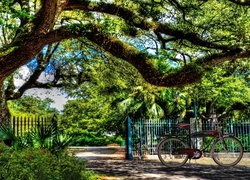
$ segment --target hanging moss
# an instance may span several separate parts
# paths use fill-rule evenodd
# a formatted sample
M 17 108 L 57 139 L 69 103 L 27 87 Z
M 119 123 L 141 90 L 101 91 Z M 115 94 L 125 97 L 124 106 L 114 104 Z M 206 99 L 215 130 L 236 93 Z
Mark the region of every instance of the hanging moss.
M 190 64 L 186 66 L 182 69 L 174 73 L 168 74 L 169 75 L 164 75 L 161 82 L 160 81 L 160 85 L 165 86 L 171 87 L 174 86 L 183 86 L 197 82 L 201 80 L 203 73 L 204 72 L 202 67 L 197 65 L 193 63 Z

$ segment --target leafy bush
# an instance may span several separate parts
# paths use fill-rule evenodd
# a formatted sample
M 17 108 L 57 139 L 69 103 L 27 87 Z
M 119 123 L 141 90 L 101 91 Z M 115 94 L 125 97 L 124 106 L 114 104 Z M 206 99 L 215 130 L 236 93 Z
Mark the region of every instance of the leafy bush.
M 79 180 L 90 180 L 93 173 L 85 170 L 85 166 L 84 161 L 78 160 L 73 156 L 69 156 L 66 152 L 61 154 L 59 159 L 48 151 L 42 149 L 28 148 L 22 150 L 14 151 L 12 148 L 8 147 L 2 143 L 0 143 L 0 179 L 3 180 L 28 180 L 26 179 L 33 180 L 66 180 L 70 179 Z
M 122 137 L 118 136 L 119 137 L 113 136 L 108 136 L 102 135 L 104 136 L 96 135 L 95 133 L 84 131 L 84 133 L 80 134 L 74 134 L 72 140 L 71 144 L 69 145 L 78 146 L 105 146 L 111 144 L 120 144 L 123 139 Z
M 243 147 L 246 148 L 250 147 L 250 143 L 249 145 L 250 139 L 250 134 L 245 134 L 243 135 L 239 135 L 238 138 L 242 144 Z
M 80 146 L 102 146 L 107 145 L 106 141 L 104 137 L 96 136 L 95 133 L 87 132 L 89 131 L 84 131 L 84 133 L 80 134 L 74 134 L 72 139 L 72 143 L 69 145 Z

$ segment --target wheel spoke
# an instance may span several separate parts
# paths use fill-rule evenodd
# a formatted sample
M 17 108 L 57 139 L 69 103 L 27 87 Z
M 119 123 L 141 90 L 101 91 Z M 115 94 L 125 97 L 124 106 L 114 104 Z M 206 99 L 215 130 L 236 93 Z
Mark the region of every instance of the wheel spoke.
M 186 154 L 180 154 L 178 153 L 178 149 L 184 149 L 189 147 L 184 143 L 184 142 L 177 138 L 169 138 L 164 140 L 159 144 L 158 149 L 158 156 L 161 162 L 165 165 L 169 167 L 179 167 L 183 165 L 187 162 L 188 158 L 188 155 Z
M 224 137 L 220 139 L 213 145 L 212 151 L 212 155 L 214 160 L 218 165 L 225 166 L 232 166 L 237 164 L 241 159 L 243 155 L 243 148 L 241 144 L 236 138 L 232 137 Z

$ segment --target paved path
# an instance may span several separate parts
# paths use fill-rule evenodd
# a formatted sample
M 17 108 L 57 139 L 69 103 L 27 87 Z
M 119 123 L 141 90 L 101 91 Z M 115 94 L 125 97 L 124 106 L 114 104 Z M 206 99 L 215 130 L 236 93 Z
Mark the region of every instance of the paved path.
M 231 167 L 221 167 L 217 165 L 209 158 L 204 158 L 197 160 L 192 160 L 191 163 L 187 163 L 185 166 L 178 168 L 168 168 L 164 166 L 156 159 L 151 159 L 141 160 L 137 159 L 131 160 L 125 160 L 124 157 L 119 154 L 115 148 L 111 149 L 102 148 L 98 147 L 99 148 L 90 148 L 83 152 L 77 153 L 76 155 L 83 160 L 87 160 L 86 165 L 87 168 L 107 176 L 107 179 L 114 180 L 180 180 L 246 180 L 250 179 L 250 159 L 247 157 L 243 159 L 237 166 Z

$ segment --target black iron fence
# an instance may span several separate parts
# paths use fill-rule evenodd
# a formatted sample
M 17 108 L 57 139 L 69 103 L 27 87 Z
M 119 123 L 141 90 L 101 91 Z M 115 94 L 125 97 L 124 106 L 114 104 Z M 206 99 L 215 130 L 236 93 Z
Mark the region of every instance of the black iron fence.
M 17 136 L 21 136 L 25 134 L 27 132 L 35 130 L 39 127 L 41 127 L 44 129 L 48 128 L 51 125 L 55 125 L 53 126 L 57 127 L 56 115 L 52 115 L 50 116 L 12 116 L 11 119 L 11 124 L 14 132 Z

